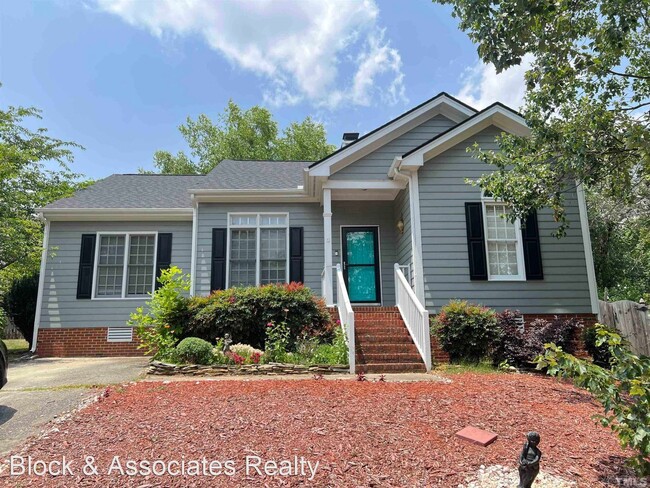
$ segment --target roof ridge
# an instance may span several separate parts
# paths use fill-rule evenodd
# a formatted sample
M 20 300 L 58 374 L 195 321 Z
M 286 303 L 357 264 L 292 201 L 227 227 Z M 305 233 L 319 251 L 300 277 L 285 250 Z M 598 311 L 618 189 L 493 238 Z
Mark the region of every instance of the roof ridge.
M 459 123 L 439 133 L 403 154 L 402 153 L 402 158 L 406 157 L 410 155 L 452 131 L 464 126 L 479 116 L 496 106 L 499 106 L 521 117 L 523 117 L 519 112 L 498 101 L 496 101 Z
M 378 127 L 368 132 L 354 141 L 336 150 L 330 154 L 310 165 L 310 169 L 314 167 L 336 154 L 348 148 L 353 146 L 364 139 L 399 120 L 437 99 L 442 97 L 446 97 L 475 112 L 474 115 L 479 112 L 477 109 L 460 100 L 444 91 L 441 91 L 436 95 L 401 114 Z

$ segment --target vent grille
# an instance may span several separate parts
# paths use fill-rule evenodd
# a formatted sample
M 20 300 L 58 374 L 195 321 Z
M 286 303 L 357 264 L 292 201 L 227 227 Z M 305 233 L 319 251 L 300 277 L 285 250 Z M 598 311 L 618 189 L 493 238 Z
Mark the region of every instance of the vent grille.
M 108 327 L 107 342 L 132 342 L 133 338 L 133 329 L 129 327 L 116 328 L 114 327 Z
M 515 321 L 517 325 L 519 331 L 523 333 L 525 330 L 525 324 L 523 315 L 517 315 L 519 316 L 515 317 Z

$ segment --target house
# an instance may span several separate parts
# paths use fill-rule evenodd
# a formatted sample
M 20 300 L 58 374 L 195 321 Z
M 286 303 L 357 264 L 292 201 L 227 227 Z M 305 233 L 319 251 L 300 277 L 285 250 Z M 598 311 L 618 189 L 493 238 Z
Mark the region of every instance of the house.
M 412 366 L 431 367 L 428 316 L 453 298 L 470 300 L 497 309 L 519 309 L 526 323 L 540 316 L 558 315 L 577 316 L 593 323 L 598 307 L 584 196 L 581 186 L 567 196 L 568 216 L 574 223 L 563 240 L 550 235 L 555 227 L 551 211 L 543 210 L 529 216 L 525 227 L 501 218 L 508 208 L 465 181 L 492 170 L 465 150 L 477 141 L 483 149 L 496 149 L 495 137 L 504 131 L 525 136 L 529 131 L 521 115 L 499 103 L 478 111 L 443 92 L 363 136 L 346 133 L 341 148 L 320 161 L 222 161 L 211 173 L 201 176 L 145 175 L 114 175 L 39 210 L 46 223 L 34 342 L 37 353 L 45 356 L 137 354 L 131 330 L 125 325 L 130 313 L 147 299 L 159 270 L 173 264 L 192 274 L 191 294 L 201 294 L 231 286 L 300 281 L 321 294 L 357 339 L 357 353 L 350 360 L 365 363 L 367 370 L 401 370 Z

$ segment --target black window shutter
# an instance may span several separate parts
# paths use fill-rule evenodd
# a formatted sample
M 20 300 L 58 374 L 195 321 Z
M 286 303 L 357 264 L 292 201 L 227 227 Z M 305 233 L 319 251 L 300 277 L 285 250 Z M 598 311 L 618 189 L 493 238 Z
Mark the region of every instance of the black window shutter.
M 212 228 L 212 249 L 211 272 L 211 291 L 225 289 L 226 277 L 227 228 Z
M 290 259 L 289 282 L 297 282 L 304 283 L 304 255 L 303 232 L 303 227 L 291 227 L 289 230 L 289 247 Z
M 77 299 L 90 299 L 92 295 L 92 290 L 93 272 L 95 252 L 96 238 L 96 234 L 83 234 L 81 237 L 81 243 L 77 292 Z
M 533 210 L 526 216 L 525 225 L 521 228 L 522 236 L 523 252 L 524 256 L 526 276 L 526 280 L 543 280 L 543 270 L 537 217 L 537 213 Z
M 172 241 L 172 233 L 159 233 L 158 236 L 157 255 L 156 264 L 156 278 L 155 289 L 158 289 L 161 285 L 158 280 L 161 274 L 162 270 L 169 268 L 171 265 Z
M 483 223 L 482 206 L 481 202 L 466 202 L 465 206 L 467 235 L 470 277 L 471 280 L 487 280 L 488 278 L 484 231 Z

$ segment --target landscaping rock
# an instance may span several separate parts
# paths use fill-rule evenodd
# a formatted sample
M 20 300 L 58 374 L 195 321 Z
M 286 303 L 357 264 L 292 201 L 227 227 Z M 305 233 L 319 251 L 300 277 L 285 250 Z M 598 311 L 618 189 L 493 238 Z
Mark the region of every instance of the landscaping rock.
M 152 375 L 163 375 L 167 376 L 176 375 L 201 376 L 248 375 L 278 375 L 301 374 L 340 374 L 349 372 L 349 367 L 342 365 L 313 365 L 309 366 L 299 364 L 277 363 L 242 365 L 178 365 L 152 360 L 149 366 L 148 373 Z
M 519 475 L 517 469 L 500 465 L 493 465 L 486 467 L 482 465 L 476 475 L 468 479 L 466 483 L 458 485 L 458 488 L 511 488 L 517 486 L 519 482 Z M 569 481 L 554 475 L 541 471 L 532 485 L 536 488 L 572 488 L 577 486 L 575 482 Z

